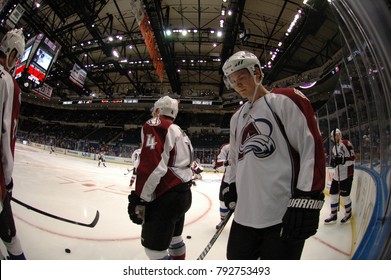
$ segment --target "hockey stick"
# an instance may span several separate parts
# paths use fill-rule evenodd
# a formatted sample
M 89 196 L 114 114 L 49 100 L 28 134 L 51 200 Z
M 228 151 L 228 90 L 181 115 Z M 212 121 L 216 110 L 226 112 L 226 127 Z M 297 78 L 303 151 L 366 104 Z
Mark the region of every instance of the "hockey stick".
M 17 198 L 12 197 L 12 201 L 13 201 L 25 207 L 30 210 L 32 210 L 43 215 L 56 219 L 61 221 L 70 223 L 82 226 L 93 228 L 97 224 L 100 215 L 98 209 L 97 211 L 94 220 L 89 224 L 84 223 L 68 219 L 61 217 L 55 215 L 36 208 L 29 205 L 16 199 Z
M 338 199 L 337 212 L 341 211 L 340 210 L 340 172 L 339 165 L 337 166 L 338 178 Z M 333 132 L 334 136 L 335 148 L 336 157 L 338 157 L 338 145 L 335 137 L 336 129 L 336 127 Z M 340 140 L 339 138 L 339 140 L 338 143 Z
M 225 218 L 224 218 L 223 222 L 220 227 L 216 232 L 207 245 L 203 251 L 197 259 L 198 260 L 203 260 L 210 250 L 220 235 L 230 218 L 233 212 L 234 211 L 229 211 Z

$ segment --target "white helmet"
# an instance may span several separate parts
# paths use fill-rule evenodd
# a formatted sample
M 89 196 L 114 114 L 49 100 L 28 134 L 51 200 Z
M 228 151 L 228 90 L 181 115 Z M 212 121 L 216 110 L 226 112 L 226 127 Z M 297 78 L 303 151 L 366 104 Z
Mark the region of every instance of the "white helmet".
M 8 31 L 4 37 L 3 38 L 0 44 L 0 51 L 2 51 L 6 56 L 6 66 L 9 70 L 10 69 L 14 67 L 14 65 L 10 66 L 8 64 L 9 56 L 11 52 L 15 49 L 17 53 L 16 58 L 18 61 L 21 57 L 24 51 L 25 47 L 25 38 L 21 29 L 14 29 L 9 31 Z
M 342 134 L 340 130 L 337 128 L 336 127 L 335 131 L 333 130 L 330 135 L 332 140 L 335 140 L 334 137 L 335 134 L 339 134 L 341 140 L 342 136 Z
M 222 69 L 224 73 L 224 81 L 228 89 L 229 87 L 230 89 L 231 85 L 229 78 L 228 80 L 229 75 L 239 70 L 244 69 L 248 69 L 251 75 L 254 76 L 256 75 L 256 70 L 255 66 L 258 66 L 260 71 L 261 71 L 261 82 L 263 78 L 263 73 L 261 67 L 259 59 L 252 53 L 247 51 L 239 51 L 232 55 L 224 64 Z
M 164 96 L 157 100 L 154 104 L 153 110 L 153 114 L 155 113 L 157 109 L 160 109 L 160 115 L 162 115 L 170 117 L 174 119 L 175 119 L 178 113 L 178 100 L 172 98 L 168 96 Z

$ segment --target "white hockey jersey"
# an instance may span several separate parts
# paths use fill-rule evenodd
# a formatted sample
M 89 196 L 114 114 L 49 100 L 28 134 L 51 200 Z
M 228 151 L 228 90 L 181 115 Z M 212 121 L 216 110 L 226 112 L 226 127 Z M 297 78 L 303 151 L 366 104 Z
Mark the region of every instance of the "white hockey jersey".
M 236 182 L 238 198 L 236 206 L 234 218 L 237 223 L 254 228 L 265 228 L 282 222 L 282 218 L 287 209 L 288 202 L 296 189 L 306 192 L 315 191 L 321 192 L 325 186 L 325 156 L 323 143 L 311 104 L 307 98 L 299 91 L 294 89 L 275 89 L 254 102 L 252 107 L 248 101 L 232 116 L 230 124 L 230 149 L 231 169 L 229 182 Z
M 333 179 L 337 181 L 342 181 L 348 178 L 349 177 L 354 175 L 355 152 L 353 146 L 349 140 L 344 139 L 344 140 L 339 141 L 339 143 L 332 148 L 332 153 L 334 158 L 338 155 L 339 157 L 343 157 L 345 158 L 345 162 L 343 165 L 339 165 L 335 167 Z

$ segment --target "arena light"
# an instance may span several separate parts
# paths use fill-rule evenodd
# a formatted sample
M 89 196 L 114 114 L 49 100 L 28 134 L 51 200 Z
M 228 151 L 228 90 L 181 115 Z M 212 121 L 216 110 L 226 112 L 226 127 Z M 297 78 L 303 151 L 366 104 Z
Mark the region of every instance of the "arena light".
M 296 25 L 301 16 L 302 12 L 302 10 L 300 9 L 298 9 L 296 15 L 295 13 L 294 19 L 293 19 L 285 33 L 285 37 L 289 37 L 291 33 Z M 280 51 L 280 49 L 279 48 L 284 44 L 280 41 L 278 44 L 278 47 L 274 50 L 276 51 L 270 51 L 270 55 L 271 57 L 268 63 L 267 67 L 270 68 L 272 67 L 271 61 L 273 61 L 275 60 L 277 55 Z M 305 5 L 307 1 L 304 1 L 304 3 Z

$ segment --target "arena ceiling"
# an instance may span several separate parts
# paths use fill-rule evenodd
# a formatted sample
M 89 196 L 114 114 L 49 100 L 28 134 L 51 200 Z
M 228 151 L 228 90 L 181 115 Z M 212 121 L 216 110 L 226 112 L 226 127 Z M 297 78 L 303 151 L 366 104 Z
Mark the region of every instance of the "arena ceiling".
M 33 36 L 41 32 L 61 45 L 61 52 L 48 77 L 46 83 L 55 88 L 53 95 L 64 99 L 91 95 L 89 94 L 133 96 L 175 93 L 182 97 L 191 96 L 208 99 L 223 98 L 232 98 L 233 93 L 226 90 L 223 82 L 221 68 L 225 60 L 236 51 L 247 50 L 254 52 L 260 59 L 265 75 L 265 84 L 272 86 L 279 81 L 328 64 L 341 49 L 341 40 L 338 27 L 335 22 L 327 1 L 323 0 L 298 0 L 148 0 L 141 1 L 117 0 L 69 0 L 13 1 L 5 1 L 9 7 L 20 2 L 25 11 L 16 26 L 23 27 L 26 35 Z M 147 15 L 153 36 L 155 51 L 160 55 L 159 61 L 164 70 L 160 72 L 156 70 L 136 16 L 138 6 Z M 75 63 L 80 65 L 88 72 L 84 90 L 76 86 L 69 80 L 69 74 Z M 3 22 L 1 26 L 3 34 L 9 29 Z M 287 31 L 298 13 L 297 23 Z M 6 17 L 7 9 L 3 9 L 1 17 Z

